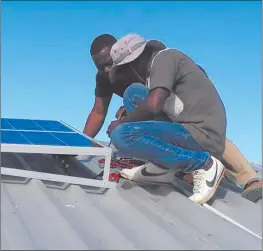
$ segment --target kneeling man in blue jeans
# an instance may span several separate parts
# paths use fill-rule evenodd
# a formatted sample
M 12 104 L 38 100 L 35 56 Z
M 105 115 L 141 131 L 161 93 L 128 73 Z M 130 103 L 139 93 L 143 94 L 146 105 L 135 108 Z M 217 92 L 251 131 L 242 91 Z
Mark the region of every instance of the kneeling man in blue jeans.
M 202 204 L 208 201 L 214 194 L 222 178 L 225 168 L 219 160 L 224 152 L 226 133 L 226 116 L 224 106 L 215 88 L 204 72 L 185 54 L 175 49 L 164 49 L 161 42 L 154 40 L 147 41 L 137 34 L 128 34 L 116 42 L 111 49 L 111 56 L 113 63 L 110 73 L 110 81 L 113 85 L 121 79 L 125 82 L 125 74 L 130 78 L 132 72 L 141 83 L 134 83 L 125 90 L 123 98 L 127 114 L 122 120 L 113 121 L 108 128 L 108 132 L 115 147 L 130 156 L 146 160 L 148 164 L 131 169 L 123 169 L 120 175 L 125 178 L 139 182 L 172 183 L 175 172 L 182 171 L 193 174 L 194 190 L 190 199 L 197 203 Z

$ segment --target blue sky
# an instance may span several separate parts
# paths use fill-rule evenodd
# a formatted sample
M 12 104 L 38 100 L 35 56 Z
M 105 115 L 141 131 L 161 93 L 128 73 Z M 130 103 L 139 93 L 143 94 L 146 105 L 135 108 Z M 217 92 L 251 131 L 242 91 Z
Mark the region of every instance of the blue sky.
M 226 108 L 228 120 L 227 134 L 229 138 L 235 142 L 248 159 L 262 164 L 262 136 L 261 89 L 262 83 L 261 68 L 262 47 L 261 30 L 261 2 L 229 2 L 225 1 L 181 2 L 76 2 L 31 1 L 27 2 L 2 2 L 2 89 L 1 95 L 2 117 L 38 118 L 63 120 L 82 131 L 88 115 L 93 105 L 96 69 L 90 57 L 89 52 L 90 45 L 94 37 L 102 33 L 110 33 L 119 38 L 124 35 L 131 32 L 139 33 L 147 39 L 151 38 L 160 40 L 170 47 L 174 47 L 186 53 L 205 68 L 213 81 L 223 100 Z M 107 126 L 114 117 L 117 108 L 122 104 L 122 100 L 115 96 L 112 103 L 104 127 L 96 138 L 102 140 L 109 140 L 106 132 Z

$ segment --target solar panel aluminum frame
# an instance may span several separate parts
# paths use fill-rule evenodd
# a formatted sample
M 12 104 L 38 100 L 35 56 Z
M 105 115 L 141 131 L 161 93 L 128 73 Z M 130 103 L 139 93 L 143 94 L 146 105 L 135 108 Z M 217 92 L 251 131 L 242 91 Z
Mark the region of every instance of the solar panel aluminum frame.
M 1 144 L 1 152 L 24 153 L 52 154 L 63 155 L 82 155 L 87 156 L 91 155 L 98 156 L 105 156 L 105 161 L 103 179 L 101 180 L 95 180 L 91 179 L 68 176 L 53 174 L 32 171 L 15 169 L 1 166 L 1 175 L 5 175 L 45 180 L 61 182 L 72 184 L 81 185 L 91 186 L 105 188 L 115 188 L 117 183 L 109 181 L 110 165 L 112 149 L 98 142 L 87 136 L 82 134 L 83 137 L 85 137 L 96 144 L 102 147 L 90 147 L 56 146 L 33 145 L 19 144 Z M 69 125 L 62 121 L 58 121 L 76 132 L 80 132 L 73 128 Z

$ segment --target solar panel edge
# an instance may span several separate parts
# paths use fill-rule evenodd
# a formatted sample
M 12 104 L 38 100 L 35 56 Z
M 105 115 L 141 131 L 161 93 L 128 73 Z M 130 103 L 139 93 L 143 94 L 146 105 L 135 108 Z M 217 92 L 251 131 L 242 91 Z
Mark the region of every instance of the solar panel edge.
M 76 130 L 62 122 L 57 120 L 53 120 L 25 119 L 5 118 L 1 118 L 1 129 L 8 129 L 23 130 L 50 131 L 71 132 L 76 132 Z
M 31 131 L 9 130 L 1 130 L 1 144 L 19 144 L 19 145 L 23 144 L 28 145 L 28 144 L 35 145 L 66 146 L 91 147 L 96 145 L 100 147 L 97 143 L 90 140 L 81 134 L 77 132 L 67 133 L 69 132 L 58 132 L 36 131 Z
M 52 146 L 68 146 L 91 147 L 97 147 L 101 148 L 105 147 L 94 140 L 86 136 L 81 132 L 69 125 L 65 122 L 56 120 L 52 120 L 38 119 L 37 120 L 17 118 L 9 118 L 5 117 L 1 119 L 1 138 L 1 144 L 24 144 Z M 10 125 L 3 128 L 2 125 L 4 123 Z M 47 130 L 49 129 L 53 131 Z
M 15 117 L 17 118 L 7 117 L 1 117 L 1 121 L 2 119 L 9 120 L 36 120 L 43 121 L 47 121 L 62 122 L 60 120 L 54 119 L 43 119 L 39 118 L 35 119 L 25 118 L 19 118 Z

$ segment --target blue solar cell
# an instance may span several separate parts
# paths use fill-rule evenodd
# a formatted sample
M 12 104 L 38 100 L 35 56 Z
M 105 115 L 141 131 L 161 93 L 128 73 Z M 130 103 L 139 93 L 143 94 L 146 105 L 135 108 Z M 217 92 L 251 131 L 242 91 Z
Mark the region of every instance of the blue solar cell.
M 57 121 L 47 120 L 41 120 L 19 119 L 1 118 L 1 143 L 10 144 L 23 144 L 59 146 L 68 146 L 91 147 L 102 147 L 91 140 L 90 140 L 81 134 L 75 131 L 63 124 Z
M 7 121 L 6 119 L 1 118 L 1 129 L 14 129 Z
M 20 133 L 26 138 L 34 145 L 43 145 L 60 146 L 65 146 L 65 144 L 61 141 L 52 135 L 51 133 L 47 132 L 34 132 L 24 131 Z
M 17 130 L 34 130 L 43 131 L 44 129 L 37 125 L 33 120 L 25 119 L 6 119 L 6 121 L 10 124 Z
M 92 141 L 81 135 L 76 133 L 52 133 L 52 135 L 53 135 L 57 138 L 64 142 L 66 145 L 71 146 L 88 147 L 100 147 L 100 146 L 92 142 Z
M 30 142 L 25 138 L 17 131 L 1 131 L 1 143 L 8 144 L 30 144 Z
M 68 132 L 73 132 L 73 130 L 68 127 L 57 121 L 45 120 L 34 120 L 34 122 L 38 124 L 41 128 L 43 128 L 47 131 L 51 131 Z

